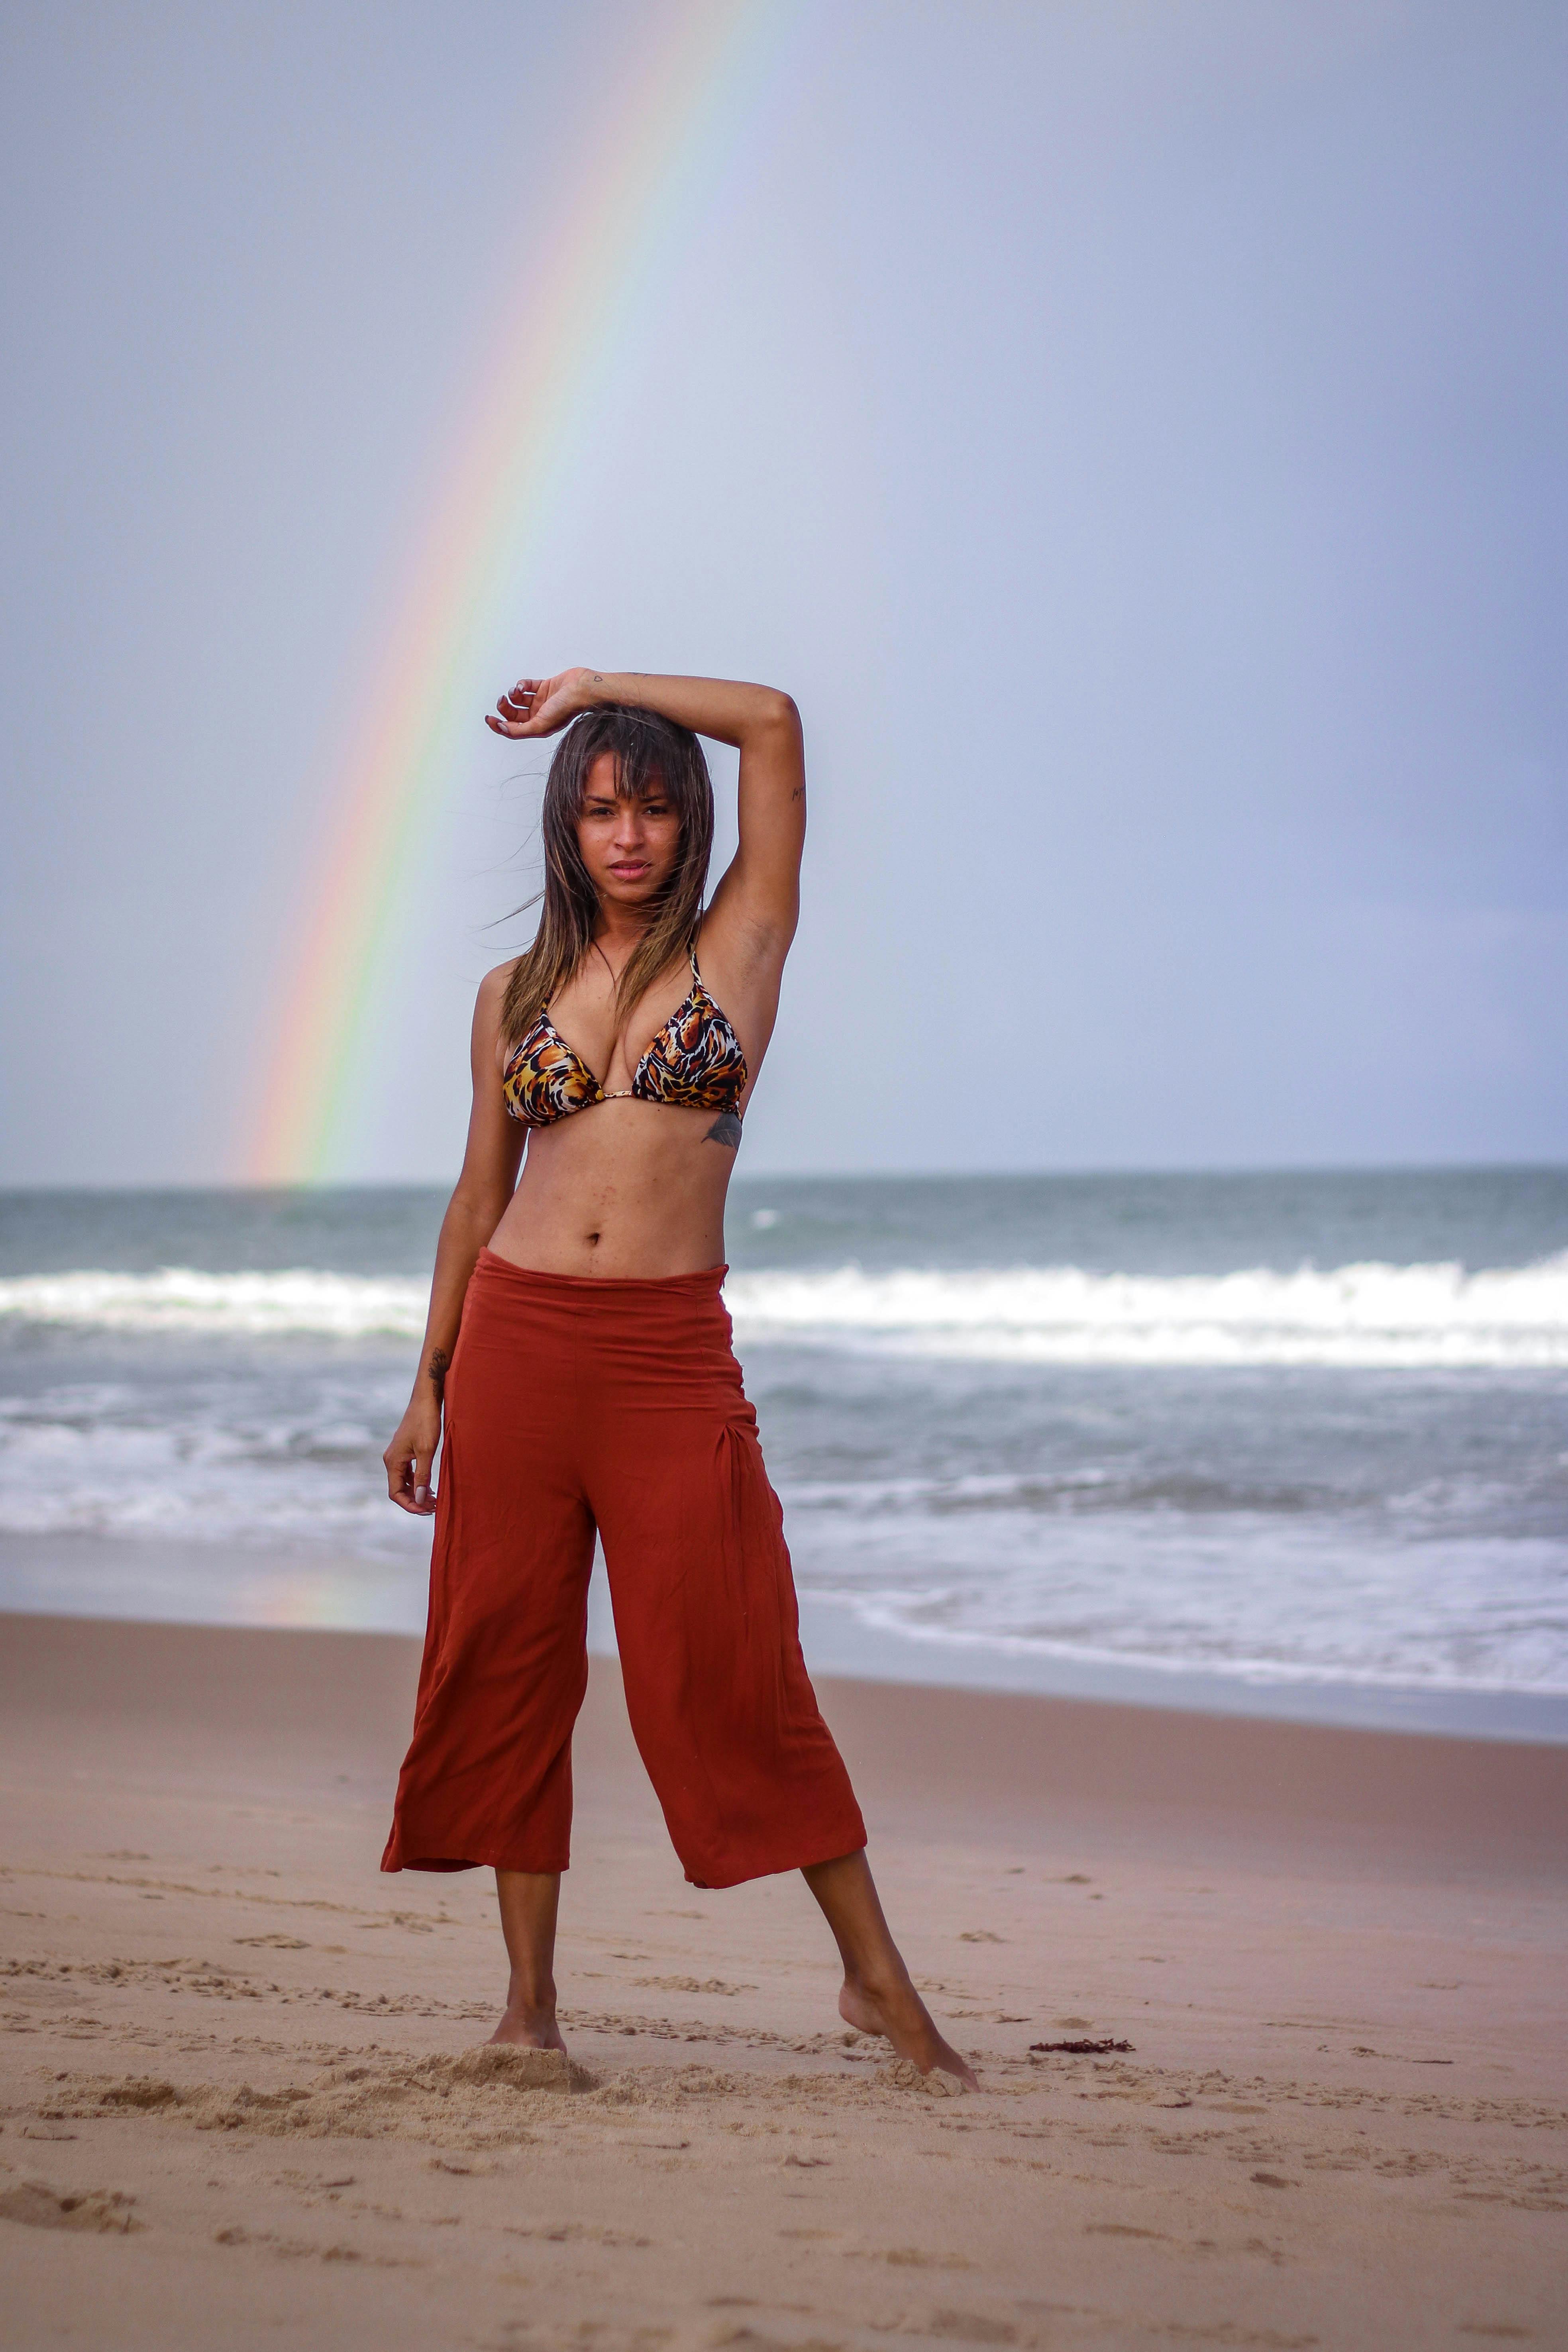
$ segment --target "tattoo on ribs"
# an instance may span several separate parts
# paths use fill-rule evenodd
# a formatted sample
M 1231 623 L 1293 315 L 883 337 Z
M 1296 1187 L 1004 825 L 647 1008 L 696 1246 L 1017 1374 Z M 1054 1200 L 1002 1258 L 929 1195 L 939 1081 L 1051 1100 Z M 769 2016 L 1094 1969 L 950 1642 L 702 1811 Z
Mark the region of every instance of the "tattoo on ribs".
M 738 1149 L 742 1134 L 742 1124 L 740 1116 L 727 1111 L 720 1115 L 706 1133 L 705 1139 L 717 1141 L 726 1148 L 732 1150 Z
M 444 1383 L 450 1359 L 447 1352 L 438 1348 L 432 1351 L 426 1369 L 426 1374 L 433 1385 L 438 1399 L 444 1398 Z

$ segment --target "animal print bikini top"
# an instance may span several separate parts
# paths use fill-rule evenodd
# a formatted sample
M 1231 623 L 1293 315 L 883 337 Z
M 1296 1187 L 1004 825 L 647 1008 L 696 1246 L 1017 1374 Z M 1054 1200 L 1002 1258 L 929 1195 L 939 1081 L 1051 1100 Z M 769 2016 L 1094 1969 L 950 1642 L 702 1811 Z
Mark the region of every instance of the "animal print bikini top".
M 744 1055 L 731 1022 L 705 990 L 692 950 L 693 985 L 688 997 L 656 1034 L 639 1060 L 629 1088 L 605 1090 L 582 1057 L 565 1042 L 544 1010 L 510 1055 L 503 1072 L 503 1092 L 510 1115 L 533 1127 L 546 1126 L 570 1114 L 610 1099 L 631 1098 L 734 1114 L 749 1078 Z

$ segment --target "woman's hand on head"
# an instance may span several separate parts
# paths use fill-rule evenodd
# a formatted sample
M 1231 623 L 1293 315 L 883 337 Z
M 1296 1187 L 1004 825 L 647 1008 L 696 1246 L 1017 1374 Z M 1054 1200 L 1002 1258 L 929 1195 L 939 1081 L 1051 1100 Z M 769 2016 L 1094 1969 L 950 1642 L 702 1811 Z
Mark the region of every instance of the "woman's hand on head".
M 387 1475 L 389 1498 L 413 1515 L 428 1516 L 436 1509 L 435 1496 L 430 1485 L 432 1465 L 440 1440 L 442 1421 L 441 1402 L 433 1395 L 417 1395 L 412 1400 L 383 1457 Z
M 486 724 L 497 734 L 512 740 L 549 736 L 560 730 L 576 716 L 593 706 L 595 674 L 580 667 L 544 679 L 524 678 L 499 698 L 495 713 L 486 713 Z

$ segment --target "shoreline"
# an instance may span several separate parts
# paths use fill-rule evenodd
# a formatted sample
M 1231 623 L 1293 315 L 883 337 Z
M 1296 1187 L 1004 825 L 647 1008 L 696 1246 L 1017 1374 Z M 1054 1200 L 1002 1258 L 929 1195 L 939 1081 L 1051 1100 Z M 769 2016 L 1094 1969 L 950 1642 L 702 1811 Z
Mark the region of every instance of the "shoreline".
M 803 1645 L 812 1675 L 884 1684 L 1090 1701 L 1186 1714 L 1533 1744 L 1568 1745 L 1568 1694 L 1218 1673 L 1194 1668 L 1055 1656 L 1023 1644 L 975 1636 L 921 1636 L 867 1622 L 848 1599 L 799 1591 Z M 291 1575 L 300 1587 L 297 1628 L 420 1636 L 425 1564 L 326 1551 L 62 1535 L 26 1535 L 0 1531 L 0 1612 L 173 1625 L 279 1625 L 279 1619 L 245 1607 L 246 1572 L 278 1581 Z M 592 1655 L 615 1656 L 616 1643 L 603 1564 L 598 1562 L 589 1591 L 589 1649 Z M 238 1601 L 233 1612 L 197 1611 L 203 1584 Z M 151 1615 L 128 1603 L 161 1583 L 168 1600 L 164 1613 Z M 342 1612 L 328 1623 L 311 1614 L 307 1588 Z M 78 1606 L 59 1606 L 74 1584 Z

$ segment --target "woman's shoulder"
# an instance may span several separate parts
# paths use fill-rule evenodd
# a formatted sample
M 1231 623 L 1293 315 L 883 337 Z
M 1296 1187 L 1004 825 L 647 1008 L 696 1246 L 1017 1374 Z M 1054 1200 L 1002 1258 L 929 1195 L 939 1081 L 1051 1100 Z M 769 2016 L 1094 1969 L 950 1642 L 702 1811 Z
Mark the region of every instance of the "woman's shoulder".
M 475 1071 L 492 1063 L 499 1071 L 505 1057 L 506 1009 L 512 981 L 521 960 L 520 956 L 492 969 L 481 980 L 476 999 L 471 1034 L 471 1049 Z
M 480 983 L 480 993 L 489 992 L 503 994 L 525 958 L 525 951 L 492 968 L 485 975 Z
M 491 969 L 480 982 L 476 1000 L 474 1020 L 476 1034 L 482 1029 L 493 1035 L 499 1034 L 507 1001 L 522 958 L 519 956 Z

